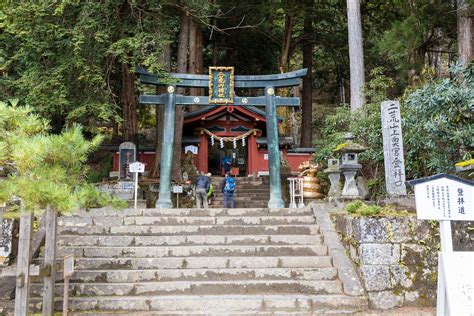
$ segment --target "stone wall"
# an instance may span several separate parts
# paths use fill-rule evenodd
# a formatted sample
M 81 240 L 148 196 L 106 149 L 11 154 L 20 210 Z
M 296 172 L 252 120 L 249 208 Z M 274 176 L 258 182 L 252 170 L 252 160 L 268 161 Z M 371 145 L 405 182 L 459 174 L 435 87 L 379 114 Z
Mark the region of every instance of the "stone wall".
M 436 305 L 437 259 L 439 240 L 437 235 L 438 229 L 438 223 L 434 221 L 418 221 L 414 215 L 399 217 L 354 217 L 345 212 L 333 214 L 337 229 L 350 257 L 359 268 L 359 272 L 364 286 L 368 294 L 369 302 L 372 308 L 379 309 L 388 309 L 403 306 L 432 306 Z

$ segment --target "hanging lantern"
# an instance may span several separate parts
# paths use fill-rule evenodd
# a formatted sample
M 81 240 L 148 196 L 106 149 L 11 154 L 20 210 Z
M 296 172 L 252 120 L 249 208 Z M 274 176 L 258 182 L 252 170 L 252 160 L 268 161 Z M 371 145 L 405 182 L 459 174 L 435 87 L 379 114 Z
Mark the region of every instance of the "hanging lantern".
M 215 144 L 214 139 L 214 135 L 211 135 L 211 146 L 214 146 L 214 142 Z
M 237 148 L 237 140 L 235 137 L 233 140 L 233 145 L 234 149 Z
M 224 148 L 224 142 L 222 138 L 220 140 L 220 147 L 223 148 Z
M 245 141 L 245 137 L 243 137 L 242 140 L 242 145 L 244 148 L 246 144 Z

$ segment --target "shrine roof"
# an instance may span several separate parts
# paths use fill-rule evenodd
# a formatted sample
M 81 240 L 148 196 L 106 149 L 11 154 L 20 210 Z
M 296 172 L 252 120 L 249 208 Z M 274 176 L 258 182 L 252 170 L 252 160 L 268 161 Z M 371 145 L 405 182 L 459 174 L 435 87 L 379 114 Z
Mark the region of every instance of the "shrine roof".
M 202 107 L 198 110 L 191 112 L 185 113 L 184 118 L 185 122 L 194 121 L 202 117 L 211 112 L 214 114 L 227 111 L 227 107 L 220 105 L 211 105 Z M 234 106 L 233 108 L 238 111 L 250 117 L 252 117 L 261 121 L 266 122 L 266 112 L 254 106 Z M 282 121 L 282 117 L 278 117 L 278 121 Z

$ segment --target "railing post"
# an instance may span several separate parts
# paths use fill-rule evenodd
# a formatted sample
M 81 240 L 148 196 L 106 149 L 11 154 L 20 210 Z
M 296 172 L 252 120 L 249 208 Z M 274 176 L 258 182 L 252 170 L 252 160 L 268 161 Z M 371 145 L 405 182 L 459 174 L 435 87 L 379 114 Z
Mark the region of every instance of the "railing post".
M 15 316 L 25 316 L 29 314 L 29 295 L 30 281 L 29 277 L 30 261 L 31 241 L 34 213 L 28 212 L 21 210 L 20 225 L 17 265 L 16 278 L 15 307 Z
M 266 115 L 267 123 L 266 121 L 267 139 L 269 171 L 270 183 L 270 199 L 268 203 L 268 208 L 284 208 L 284 203 L 282 199 L 280 169 L 280 157 L 278 137 L 278 132 L 276 108 L 276 104 L 275 87 L 265 87 Z
M 167 88 L 168 96 L 165 104 L 162 143 L 160 178 L 159 197 L 156 203 L 156 208 L 172 208 L 171 193 L 171 175 L 173 155 L 174 135 L 175 110 L 176 104 L 175 86 L 168 86 Z M 181 159 L 181 157 L 176 157 L 176 159 Z
M 54 300 L 56 269 L 56 245 L 57 223 L 57 211 L 52 209 L 47 209 L 45 215 L 46 224 L 45 247 L 44 265 L 46 270 L 43 280 L 44 285 L 43 293 L 42 316 L 54 315 Z

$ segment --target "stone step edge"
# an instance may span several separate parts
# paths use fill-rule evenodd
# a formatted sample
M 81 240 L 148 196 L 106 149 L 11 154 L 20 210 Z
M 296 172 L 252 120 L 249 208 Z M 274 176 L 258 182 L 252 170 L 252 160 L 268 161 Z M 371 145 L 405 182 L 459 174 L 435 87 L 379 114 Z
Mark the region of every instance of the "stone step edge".
M 104 309 L 92 311 L 76 309 L 74 314 L 79 315 L 85 313 L 92 312 L 92 315 L 101 314 L 118 314 L 122 312 L 132 315 L 157 315 L 154 312 L 189 315 L 190 311 L 194 314 L 203 312 L 207 315 L 218 313 L 222 316 L 222 313 L 240 313 L 263 314 L 275 312 L 297 312 L 291 315 L 306 315 L 306 313 L 314 311 L 321 311 L 341 314 L 358 312 L 362 312 L 368 309 L 368 302 L 366 296 L 349 296 L 342 294 L 322 294 L 310 295 L 312 294 L 260 295 L 251 294 L 247 295 L 238 294 L 234 295 L 205 295 L 145 296 L 111 296 L 89 297 L 70 297 L 68 301 L 74 304 L 86 303 L 97 305 L 102 302 L 103 303 L 116 304 L 113 302 L 122 302 L 128 304 L 134 304 L 142 302 L 146 303 L 147 308 L 143 309 L 137 306 L 125 309 L 116 308 L 109 310 Z M 304 307 L 300 309 L 295 310 L 295 306 L 281 306 L 282 302 L 289 304 L 298 302 L 309 301 L 310 309 Z M 150 301 L 170 304 L 170 309 L 164 310 L 160 305 L 156 310 L 148 304 Z M 196 309 L 196 305 L 191 307 L 185 306 L 192 302 L 194 304 L 212 303 L 215 307 L 211 309 L 206 306 L 202 309 Z M 242 307 L 228 309 L 225 304 L 234 304 L 241 301 Z M 34 297 L 30 299 L 30 304 L 41 304 L 42 299 Z M 276 306 L 272 306 L 269 308 L 262 308 L 262 304 L 276 302 L 280 307 Z M 249 306 L 245 302 L 256 302 L 255 307 Z M 56 296 L 55 303 L 62 302 L 62 298 Z M 181 302 L 185 304 L 183 307 L 178 306 Z M 142 314 L 148 311 L 153 314 Z M 289 307 L 293 311 L 288 311 Z
M 73 248 L 86 249 L 107 248 L 134 249 L 167 249 L 171 248 L 174 250 L 189 248 L 226 248 L 224 249 L 234 248 L 238 249 L 245 248 L 273 248 L 277 249 L 280 248 L 305 248 L 303 249 L 311 248 L 315 248 L 328 247 L 323 244 L 316 244 L 304 245 L 298 244 L 296 245 L 189 245 L 155 246 L 117 246 L 105 246 L 83 245 L 76 245 L 72 246 L 66 245 L 60 245 L 59 248 L 62 249 L 69 249 Z
M 320 237 L 324 236 L 320 233 L 316 234 L 310 234 L 306 235 L 298 234 L 285 234 L 287 235 L 280 234 L 276 235 L 272 234 L 262 235 L 208 235 L 214 237 L 214 238 L 221 237 L 233 238 L 240 237 L 244 238 L 245 237 L 250 237 L 255 236 L 261 238 L 265 236 L 268 237 L 278 236 L 280 239 L 286 237 L 290 238 L 294 237 L 298 238 L 302 236 L 315 236 Z M 89 237 L 93 238 L 95 237 L 99 238 L 104 237 L 141 237 L 140 235 L 130 234 L 117 235 L 97 234 L 84 235 L 70 234 L 61 234 L 57 236 L 60 240 L 63 237 L 76 237 L 74 238 Z M 200 234 L 194 235 L 168 235 L 168 237 L 178 237 L 178 236 L 190 238 L 201 238 L 206 235 Z M 159 237 L 167 237 L 165 234 Z M 296 244 L 299 245 L 305 245 L 307 244 Z M 263 244 L 255 244 L 258 245 L 265 245 Z M 221 245 L 220 243 L 215 245 Z M 286 243 L 281 245 L 287 245 Z M 308 244 L 309 246 L 313 244 Z M 208 244 L 211 245 L 213 244 Z M 174 245 L 169 245 L 172 246 Z
M 290 271 L 302 272 L 311 271 L 319 271 L 329 269 L 337 269 L 334 267 L 306 267 L 308 268 L 300 267 L 281 267 L 279 268 L 191 268 L 169 269 L 162 269 L 158 268 L 148 269 L 87 269 L 79 269 L 74 271 L 74 273 L 92 273 L 90 272 L 99 273 L 116 272 L 120 273 L 127 272 L 131 273 L 148 272 L 178 272 L 187 271 L 197 272 L 199 271 L 220 272 L 247 271 L 256 272 L 273 271 L 277 272 Z
M 76 257 L 75 260 L 127 260 L 125 261 L 134 260 L 158 260 L 162 259 L 185 260 L 201 260 L 206 259 L 208 260 L 213 258 L 216 259 L 221 259 L 225 257 L 216 256 L 202 256 L 204 257 L 196 256 L 178 256 L 176 257 L 124 257 L 120 258 L 106 257 Z M 264 258 L 274 259 L 276 258 L 281 259 L 306 258 L 310 257 L 319 258 L 333 258 L 327 254 L 326 255 L 292 256 L 230 256 L 229 259 L 237 260 L 240 259 L 250 260 L 251 259 L 256 259 L 260 260 Z M 44 258 L 38 258 L 33 260 L 35 262 L 42 262 Z M 62 263 L 64 260 L 60 258 L 56 258 L 56 261 Z

